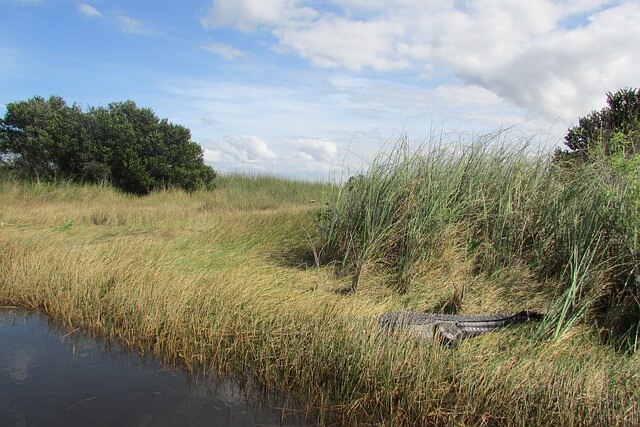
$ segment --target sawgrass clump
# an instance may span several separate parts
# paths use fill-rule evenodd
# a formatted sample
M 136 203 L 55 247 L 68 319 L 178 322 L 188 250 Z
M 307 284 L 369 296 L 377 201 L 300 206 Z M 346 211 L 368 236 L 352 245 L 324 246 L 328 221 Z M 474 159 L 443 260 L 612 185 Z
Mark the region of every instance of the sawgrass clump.
M 467 261 L 468 280 L 484 276 L 494 277 L 496 286 L 504 285 L 497 279 L 508 270 L 520 275 L 522 287 L 533 281 L 539 285 L 537 292 L 545 293 L 547 317 L 542 331 L 556 338 L 570 332 L 575 324 L 598 324 L 604 338 L 619 348 L 634 351 L 640 348 L 640 176 L 616 165 L 615 161 L 604 156 L 583 164 L 566 164 L 552 161 L 552 156 L 535 150 L 529 141 L 509 141 L 502 132 L 466 142 L 429 145 L 413 150 L 404 139 L 388 153 L 379 156 L 364 173 L 353 177 L 343 186 L 335 189 L 331 203 L 319 216 L 321 257 L 324 262 L 337 264 L 339 270 L 352 276 L 351 291 L 357 290 L 364 271 L 370 269 L 386 276 L 387 284 L 404 293 L 433 273 L 433 264 L 446 245 Z M 521 310 L 533 304 L 534 293 L 519 301 Z M 513 280 L 507 284 L 513 290 Z

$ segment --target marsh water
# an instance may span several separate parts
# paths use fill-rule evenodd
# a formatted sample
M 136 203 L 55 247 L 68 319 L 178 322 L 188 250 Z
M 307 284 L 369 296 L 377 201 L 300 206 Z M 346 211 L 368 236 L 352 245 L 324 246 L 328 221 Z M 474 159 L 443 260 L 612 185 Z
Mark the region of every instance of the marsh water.
M 164 365 L 126 350 L 106 344 L 75 331 L 70 333 L 55 325 L 42 315 L 14 310 L 0 309 L 0 426 L 199 426 L 308 425 L 283 405 L 267 405 L 260 399 L 252 399 L 231 382 L 212 378 L 196 380 L 177 368 Z

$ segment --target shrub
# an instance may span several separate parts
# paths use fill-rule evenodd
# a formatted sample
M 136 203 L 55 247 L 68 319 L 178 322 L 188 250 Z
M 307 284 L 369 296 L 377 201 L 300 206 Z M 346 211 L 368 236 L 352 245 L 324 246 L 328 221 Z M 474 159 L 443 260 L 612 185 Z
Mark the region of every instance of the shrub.
M 82 167 L 85 153 L 83 146 L 83 119 L 80 107 L 76 105 L 70 106 L 60 97 L 53 96 L 46 100 L 40 97 L 35 97 L 27 101 L 8 104 L 6 114 L 0 125 L 0 155 L 12 157 L 12 165 L 17 172 L 24 177 L 42 179 L 74 177 Z
M 146 194 L 156 189 L 176 186 L 190 191 L 202 187 L 212 187 L 217 172 L 203 162 L 201 146 L 191 140 L 191 134 L 187 128 L 161 120 L 150 109 L 137 107 L 134 102 L 111 103 L 107 108 L 90 108 L 85 114 L 78 105 L 68 106 L 62 98 L 53 96 L 47 100 L 37 97 L 24 101 L 8 104 L 5 117 L 0 124 L 0 159 L 11 158 L 3 164 L 12 168 L 25 178 L 46 179 L 66 179 L 83 182 L 99 182 L 110 181 L 119 189 L 138 194 Z
M 588 115 L 579 119 L 579 124 L 569 129 L 564 141 L 569 151 L 558 150 L 555 156 L 559 159 L 585 159 L 591 155 L 603 154 L 609 156 L 619 153 L 629 156 L 640 152 L 640 89 L 625 88 L 615 93 L 607 93 L 607 106 L 599 111 L 593 111 Z

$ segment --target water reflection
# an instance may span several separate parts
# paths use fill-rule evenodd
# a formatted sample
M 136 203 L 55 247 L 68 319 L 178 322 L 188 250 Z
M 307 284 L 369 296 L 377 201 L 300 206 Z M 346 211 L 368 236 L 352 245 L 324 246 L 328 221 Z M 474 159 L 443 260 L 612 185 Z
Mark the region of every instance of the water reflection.
M 153 360 L 108 347 L 77 332 L 70 335 L 52 326 L 43 316 L 12 310 L 0 310 L 0 425 L 17 426 L 178 426 L 229 425 L 233 426 L 272 425 L 305 425 L 290 412 L 262 405 L 259 401 L 248 402 L 245 395 L 233 383 L 209 380 L 190 381 L 181 370 L 161 366 Z

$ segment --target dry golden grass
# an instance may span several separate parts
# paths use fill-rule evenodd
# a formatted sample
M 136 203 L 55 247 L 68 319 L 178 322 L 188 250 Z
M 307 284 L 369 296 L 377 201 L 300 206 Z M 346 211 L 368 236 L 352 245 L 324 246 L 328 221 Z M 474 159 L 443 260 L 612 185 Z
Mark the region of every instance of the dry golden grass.
M 169 190 L 141 198 L 123 195 L 108 188 L 0 182 L 0 305 L 14 305 L 40 311 L 72 328 L 80 327 L 104 337 L 119 340 L 144 353 L 150 352 L 193 369 L 205 369 L 227 374 L 268 389 L 295 394 L 321 413 L 321 422 L 329 424 L 458 425 L 635 425 L 639 422 L 639 357 L 618 355 L 580 330 L 558 342 L 539 342 L 528 339 L 528 326 L 469 340 L 456 349 L 420 345 L 406 335 L 380 336 L 371 320 L 385 310 L 405 308 L 426 309 L 434 307 L 469 279 L 467 262 L 447 249 L 450 239 L 444 237 L 441 256 L 425 267 L 411 292 L 401 295 L 381 285 L 374 269 L 365 269 L 357 295 L 345 295 L 338 291 L 349 287 L 350 278 L 336 278 L 330 265 L 318 268 L 309 263 L 309 235 L 313 235 L 315 205 L 322 202 L 323 186 L 266 178 L 226 177 L 216 191 L 191 194 Z M 531 283 L 531 303 L 494 286 L 489 279 L 468 284 L 464 311 L 479 312 L 520 309 L 523 304 L 542 310 L 548 302 Z

